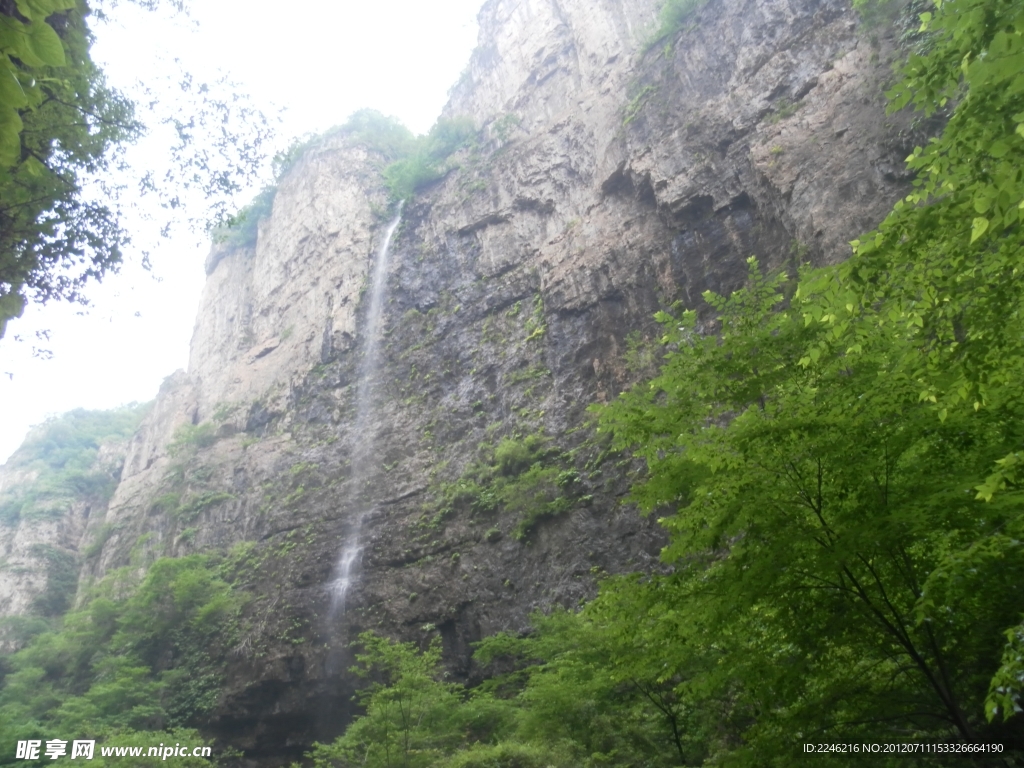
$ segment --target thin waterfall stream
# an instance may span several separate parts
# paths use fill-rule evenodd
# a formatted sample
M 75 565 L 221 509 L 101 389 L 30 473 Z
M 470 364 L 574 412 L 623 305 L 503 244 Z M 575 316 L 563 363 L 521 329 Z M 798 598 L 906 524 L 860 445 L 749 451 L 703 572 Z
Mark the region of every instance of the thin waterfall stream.
M 357 371 L 355 402 L 355 417 L 352 429 L 352 452 L 349 503 L 348 508 L 354 511 L 354 521 L 339 553 L 330 587 L 331 601 L 328 619 L 333 620 L 344 615 L 346 597 L 352 585 L 362 552 L 361 531 L 364 519 L 368 511 L 365 504 L 363 489 L 369 474 L 375 437 L 370 425 L 375 403 L 374 381 L 379 365 L 380 329 L 383 313 L 386 290 L 390 243 L 401 220 L 402 206 L 400 202 L 395 218 L 389 223 L 376 255 L 369 287 L 369 298 L 362 345 L 362 354 Z

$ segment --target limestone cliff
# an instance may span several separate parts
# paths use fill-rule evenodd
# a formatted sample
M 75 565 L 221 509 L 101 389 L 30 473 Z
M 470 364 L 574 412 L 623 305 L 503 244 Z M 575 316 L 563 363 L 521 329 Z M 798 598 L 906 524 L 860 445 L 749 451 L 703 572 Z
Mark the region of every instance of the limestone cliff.
M 90 549 L 83 541 L 90 520 L 104 519 L 111 494 L 119 481 L 127 449 L 128 437 L 136 429 L 148 406 L 130 406 L 108 412 L 73 411 L 35 427 L 15 454 L 0 469 L 0 652 L 16 648 L 24 635 L 67 610 L 72 601 L 82 558 L 99 554 L 99 545 Z
M 878 222 L 906 187 L 902 161 L 915 142 L 905 120 L 885 118 L 883 90 L 895 44 L 884 29 L 865 31 L 844 0 L 722 0 L 704 5 L 680 33 L 645 50 L 658 9 L 656 0 L 488 0 L 480 13 L 480 43 L 445 112 L 472 116 L 481 140 L 455 157 L 458 168 L 406 204 L 387 278 L 385 333 L 368 433 L 356 433 L 353 413 L 365 304 L 360 298 L 387 220 L 380 159 L 338 134 L 311 151 L 282 182 L 254 244 L 214 247 L 187 370 L 170 377 L 128 450 L 120 485 L 104 516 L 92 515 L 80 540 L 101 547 L 82 569 L 82 585 L 118 565 L 256 542 L 244 639 L 225 660 L 228 680 L 209 730 L 268 762 L 298 754 L 305 744 L 340 730 L 350 693 L 343 650 L 366 627 L 413 639 L 440 630 L 450 668 L 471 679 L 470 642 L 498 630 L 526 628 L 531 610 L 575 604 L 594 592 L 594 574 L 656 568 L 661 537 L 656 525 L 619 502 L 635 469 L 584 443 L 587 404 L 611 397 L 654 364 L 642 342 L 653 333 L 651 314 L 677 300 L 699 307 L 703 290 L 727 291 L 741 285 L 750 254 L 773 266 L 840 261 L 848 253 L 846 242 Z M 555 470 L 563 503 L 531 518 L 523 505 L 487 503 L 467 492 L 504 438 L 521 441 L 533 459 Z M 328 623 L 329 587 L 339 549 L 364 510 L 363 553 L 344 616 Z M 374 469 L 353 489 L 352 457 L 370 452 L 361 463 Z

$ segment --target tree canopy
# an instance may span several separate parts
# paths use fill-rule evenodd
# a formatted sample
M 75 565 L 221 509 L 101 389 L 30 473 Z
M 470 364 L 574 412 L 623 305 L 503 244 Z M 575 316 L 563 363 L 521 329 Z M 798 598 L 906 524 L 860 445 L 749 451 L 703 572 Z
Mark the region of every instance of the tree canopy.
M 89 8 L 83 0 L 12 0 L 0 4 L 0 313 L 0 338 L 9 320 L 20 315 L 29 300 L 43 302 L 54 299 L 85 302 L 85 286 L 116 269 L 131 238 L 121 219 L 125 187 L 114 175 L 123 168 L 123 148 L 141 137 L 146 129 L 132 100 L 109 86 L 90 56 Z M 268 126 L 264 117 L 237 98 L 216 98 L 208 86 L 183 76 L 182 88 L 194 102 L 190 115 L 171 115 L 156 119 L 173 129 L 176 140 L 168 159 L 167 179 L 151 174 L 139 180 L 138 193 L 156 192 L 165 208 L 179 208 L 181 188 L 196 188 L 214 199 L 214 218 L 223 213 L 224 200 L 255 175 Z M 217 121 L 220 139 L 210 143 L 202 128 Z M 227 115 L 245 114 L 244 130 L 236 130 Z M 159 3 L 141 2 L 147 8 Z

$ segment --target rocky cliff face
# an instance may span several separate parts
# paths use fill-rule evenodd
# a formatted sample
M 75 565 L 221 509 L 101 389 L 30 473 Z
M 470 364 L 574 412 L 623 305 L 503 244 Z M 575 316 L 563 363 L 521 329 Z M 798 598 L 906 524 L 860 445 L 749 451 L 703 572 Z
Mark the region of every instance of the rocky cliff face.
M 38 606 L 47 596 L 47 587 L 54 578 L 58 579 L 67 574 L 57 573 L 70 557 L 72 564 L 93 506 L 87 500 L 73 497 L 44 499 L 42 504 L 29 502 L 30 509 L 21 512 L 27 501 L 23 490 L 37 485 L 38 470 L 5 466 L 0 469 L 0 491 L 7 506 L 18 507 L 17 516 L 5 517 L 1 529 L 4 535 L 0 544 L 0 617 L 25 617 L 38 613 L 48 613 L 47 607 Z M 0 642 L 0 651 L 9 650 L 17 646 L 17 627 L 5 627 Z
M 842 260 L 848 240 L 876 224 L 905 189 L 902 160 L 915 142 L 907 124 L 885 116 L 882 92 L 894 46 L 885 29 L 865 31 L 842 0 L 721 0 L 702 7 L 683 30 L 645 51 L 659 3 L 650 0 L 488 0 L 481 12 L 481 43 L 445 111 L 474 118 L 482 140 L 455 157 L 459 167 L 408 203 L 392 246 L 380 362 L 373 385 L 373 413 L 364 433 L 355 433 L 353 411 L 365 308 L 360 300 L 387 218 L 378 157 L 336 135 L 311 152 L 283 181 L 254 245 L 214 247 L 188 369 L 168 378 L 152 413 L 129 446 L 121 483 L 105 515 L 90 517 L 80 542 L 99 542 L 99 553 L 83 566 L 82 584 L 120 565 L 254 542 L 244 638 L 227 658 L 227 685 L 210 727 L 219 737 L 273 762 L 343 728 L 350 688 L 344 673 L 347 643 L 364 628 L 413 639 L 439 630 L 452 672 L 471 679 L 470 643 L 494 631 L 525 629 L 531 611 L 576 603 L 594 593 L 594 575 L 655 568 L 662 539 L 656 525 L 620 502 L 635 469 L 587 440 L 585 409 L 652 370 L 653 313 L 677 300 L 699 307 L 704 289 L 726 292 L 742 284 L 751 254 L 773 268 Z M 344 615 L 326 620 L 337 554 L 364 512 L 363 552 Z M 352 476 L 353 457 L 369 453 L 370 472 Z
M 104 519 L 112 491 L 119 480 L 127 451 L 128 436 L 137 426 L 146 406 L 130 406 L 109 412 L 75 411 L 36 427 L 0 471 L 0 653 L 17 648 L 27 632 L 45 625 L 45 619 L 65 613 L 74 598 L 81 556 L 99 554 L 99 546 L 91 548 L 83 542 L 90 519 Z

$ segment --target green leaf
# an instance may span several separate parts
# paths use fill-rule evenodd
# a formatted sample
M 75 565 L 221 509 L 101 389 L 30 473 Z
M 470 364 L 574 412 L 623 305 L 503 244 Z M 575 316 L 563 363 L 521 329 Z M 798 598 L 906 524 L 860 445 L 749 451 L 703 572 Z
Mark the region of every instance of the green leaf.
M 1011 150 L 1006 141 L 998 140 L 991 145 L 988 151 L 991 156 L 997 158 L 1002 158 Z
M 16 110 L 0 108 L 0 164 L 7 166 L 13 165 L 20 159 L 21 153 L 20 135 L 23 125 L 21 118 Z M 0 73 L 0 81 L 4 75 Z
M 21 168 L 29 175 L 38 178 L 45 176 L 48 172 L 48 168 L 34 156 L 30 156 L 21 164 Z
M 75 0 L 16 0 L 18 11 L 24 16 L 29 19 L 38 19 L 42 20 L 48 18 L 51 14 L 70 9 L 75 7 Z
M 9 319 L 20 317 L 25 307 L 26 302 L 23 296 L 19 292 L 14 292 L 0 295 L 0 338 L 3 338 L 6 329 L 6 325 Z
M 978 217 L 973 219 L 971 237 L 970 241 L 972 244 L 985 234 L 989 227 L 989 220 L 983 217 Z
M 55 30 L 46 23 L 41 21 L 35 21 L 28 27 L 30 44 L 34 53 L 38 56 L 41 61 L 50 66 L 64 66 L 66 62 L 63 44 Z
M 16 108 L 22 108 L 28 105 L 28 100 L 24 90 L 18 78 L 12 70 L 0 64 L 0 104 L 10 107 Z

